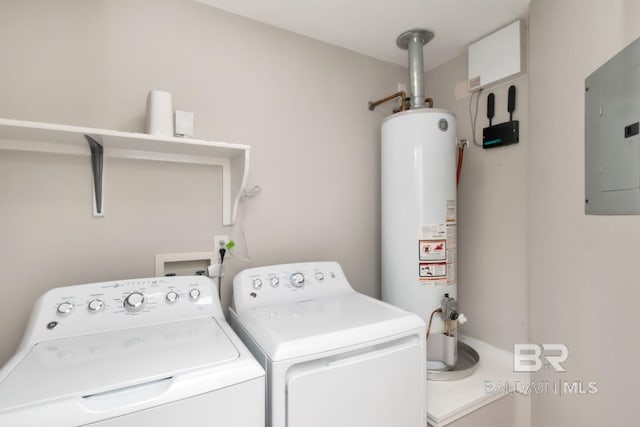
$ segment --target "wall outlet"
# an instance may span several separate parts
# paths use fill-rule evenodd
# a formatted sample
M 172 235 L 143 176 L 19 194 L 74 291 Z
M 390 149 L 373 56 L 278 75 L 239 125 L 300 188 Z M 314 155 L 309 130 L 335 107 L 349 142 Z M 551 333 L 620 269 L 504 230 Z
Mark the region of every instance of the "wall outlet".
M 229 242 L 229 236 L 227 235 L 215 235 L 214 238 L 214 246 L 215 250 L 221 249 L 222 248 L 226 248 L 226 246 Z

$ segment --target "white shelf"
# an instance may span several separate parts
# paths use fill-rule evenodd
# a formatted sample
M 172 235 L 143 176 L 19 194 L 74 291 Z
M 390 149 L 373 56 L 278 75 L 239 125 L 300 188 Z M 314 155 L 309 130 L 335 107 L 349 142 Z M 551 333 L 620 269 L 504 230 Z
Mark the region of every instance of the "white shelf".
M 518 391 L 518 384 L 525 384 L 530 381 L 530 375 L 526 373 L 517 373 L 513 371 L 513 354 L 478 340 L 469 337 L 459 336 L 459 339 L 474 348 L 480 356 L 480 360 L 477 370 L 470 376 L 463 379 L 451 381 L 427 381 L 427 412 L 429 425 L 436 427 L 443 427 L 513 392 Z
M 91 137 L 103 147 L 105 157 L 124 158 L 222 166 L 223 171 L 222 194 L 223 225 L 233 225 L 236 219 L 239 200 L 245 189 L 249 170 L 250 146 L 246 145 L 173 137 L 159 137 L 154 135 L 61 125 L 8 119 L 0 119 L 0 149 L 19 151 L 33 151 L 51 153 L 92 156 L 86 137 Z M 94 215 L 102 217 L 104 210 L 97 212 L 96 200 L 94 196 Z

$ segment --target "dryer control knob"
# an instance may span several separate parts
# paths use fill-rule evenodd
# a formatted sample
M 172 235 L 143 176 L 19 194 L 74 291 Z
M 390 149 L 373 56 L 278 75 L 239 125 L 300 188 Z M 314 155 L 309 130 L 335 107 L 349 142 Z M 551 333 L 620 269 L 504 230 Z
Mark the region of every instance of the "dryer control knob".
M 124 305 L 125 309 L 131 312 L 136 312 L 141 310 L 144 306 L 145 302 L 145 298 L 143 294 L 139 292 L 134 292 L 130 294 L 125 298 Z
M 179 299 L 179 295 L 177 292 L 173 291 L 169 291 L 165 296 L 166 301 L 171 304 L 175 303 Z
M 189 297 L 192 301 L 196 301 L 199 299 L 200 295 L 200 290 L 195 288 L 189 291 Z
M 324 274 L 321 272 L 316 272 L 315 274 L 315 278 L 318 282 L 322 282 L 324 279 Z
M 58 305 L 56 310 L 59 315 L 64 316 L 65 316 L 71 313 L 75 305 L 69 302 L 63 302 Z
M 301 273 L 295 273 L 290 276 L 290 281 L 293 286 L 299 288 L 303 286 L 304 284 L 304 275 Z
M 279 278 L 275 277 L 272 277 L 270 280 L 270 282 L 271 286 L 276 287 L 279 285 Z
M 94 313 L 101 311 L 104 307 L 105 305 L 103 301 L 98 299 L 93 299 L 95 300 L 92 300 L 88 303 L 87 308 L 89 312 Z
M 252 283 L 254 289 L 261 289 L 263 285 L 263 283 L 261 279 L 254 279 Z

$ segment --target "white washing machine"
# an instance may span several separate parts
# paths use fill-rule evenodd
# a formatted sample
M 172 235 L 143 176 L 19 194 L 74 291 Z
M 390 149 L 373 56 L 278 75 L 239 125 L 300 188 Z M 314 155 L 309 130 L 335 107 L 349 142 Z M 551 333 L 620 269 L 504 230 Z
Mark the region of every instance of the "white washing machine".
M 426 384 L 426 360 L 425 323 L 416 315 L 353 291 L 340 266 L 334 262 L 311 262 L 246 269 L 235 277 L 233 285 L 233 303 L 230 309 L 230 323 L 267 372 L 267 427 L 422 427 L 426 426 L 425 390 Z
M 154 426 L 158 427 L 181 426 L 195 427 L 210 426 L 264 427 L 264 371 L 224 320 L 214 282 L 204 277 L 165 277 L 98 283 L 57 288 L 46 292 L 36 303 L 25 335 L 17 352 L 0 371 L 0 425 L 16 427 L 42 426 L 53 427 L 89 426 L 111 427 Z

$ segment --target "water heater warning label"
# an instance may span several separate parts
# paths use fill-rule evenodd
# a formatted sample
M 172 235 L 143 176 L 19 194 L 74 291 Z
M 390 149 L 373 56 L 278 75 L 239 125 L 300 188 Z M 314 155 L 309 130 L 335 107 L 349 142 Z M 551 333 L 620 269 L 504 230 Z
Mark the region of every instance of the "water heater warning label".
M 418 244 L 418 254 L 417 261 L 419 268 L 419 281 L 421 285 L 457 285 L 457 276 L 456 272 L 457 264 L 457 231 L 455 201 L 447 201 L 447 223 L 435 224 L 422 224 Z
M 438 262 L 434 263 L 419 263 L 419 275 L 421 280 L 428 280 L 439 281 L 443 280 L 446 284 L 447 272 L 447 266 L 446 262 Z
M 447 249 L 446 240 L 419 240 L 419 261 L 430 261 L 447 260 Z

